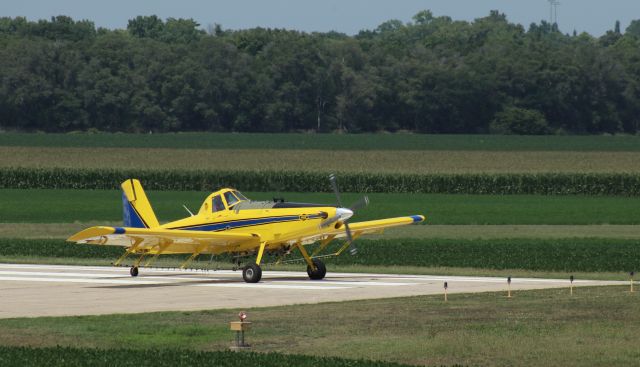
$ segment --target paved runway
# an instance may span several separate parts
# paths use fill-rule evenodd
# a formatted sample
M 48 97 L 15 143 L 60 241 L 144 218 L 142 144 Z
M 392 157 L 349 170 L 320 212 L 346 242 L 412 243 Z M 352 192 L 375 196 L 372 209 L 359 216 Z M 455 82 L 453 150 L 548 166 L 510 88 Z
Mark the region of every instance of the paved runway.
M 241 271 L 218 271 L 212 272 L 150 269 L 141 268 L 139 277 L 130 277 L 128 268 L 110 267 L 13 264 L 0 264 L 0 318 L 128 313 L 177 310 L 195 310 L 228 308 L 239 309 L 266 306 L 434 294 L 442 294 L 444 281 L 448 282 L 449 294 L 468 292 L 501 291 L 507 289 L 506 279 L 485 277 L 329 273 L 323 281 L 310 281 L 305 273 L 295 272 L 264 271 L 262 282 L 255 284 L 248 284 L 243 281 Z M 513 278 L 511 286 L 513 290 L 569 287 L 569 280 Z M 623 282 L 575 280 L 575 286 L 627 284 Z

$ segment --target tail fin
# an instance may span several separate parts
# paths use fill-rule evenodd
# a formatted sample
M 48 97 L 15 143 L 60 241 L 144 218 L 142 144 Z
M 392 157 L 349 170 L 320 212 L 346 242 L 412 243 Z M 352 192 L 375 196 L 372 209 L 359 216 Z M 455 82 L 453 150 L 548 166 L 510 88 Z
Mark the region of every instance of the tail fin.
M 128 179 L 121 184 L 123 192 L 122 194 L 123 208 L 123 221 L 125 227 L 148 228 L 158 227 L 159 223 L 156 217 L 149 201 L 138 179 Z

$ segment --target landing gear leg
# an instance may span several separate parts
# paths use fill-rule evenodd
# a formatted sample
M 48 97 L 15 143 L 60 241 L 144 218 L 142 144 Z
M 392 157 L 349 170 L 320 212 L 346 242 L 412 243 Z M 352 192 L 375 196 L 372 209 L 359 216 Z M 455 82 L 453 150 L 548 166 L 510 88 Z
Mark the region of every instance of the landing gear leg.
M 324 278 L 326 274 L 326 268 L 323 262 L 318 259 L 314 259 L 309 256 L 304 247 L 304 246 L 298 243 L 296 245 L 303 257 L 307 263 L 307 272 L 311 280 L 320 280 Z

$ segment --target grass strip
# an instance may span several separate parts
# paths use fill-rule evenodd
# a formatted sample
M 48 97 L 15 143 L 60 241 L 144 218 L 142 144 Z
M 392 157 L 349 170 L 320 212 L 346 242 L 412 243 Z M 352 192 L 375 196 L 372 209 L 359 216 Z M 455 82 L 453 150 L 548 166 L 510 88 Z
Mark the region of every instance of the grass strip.
M 515 292 L 512 298 L 506 298 L 504 293 L 450 294 L 448 303 L 443 302 L 442 296 L 427 296 L 271 307 L 246 310 L 253 325 L 246 338 L 255 351 L 306 354 L 324 357 L 362 358 L 420 365 L 545 366 L 619 366 L 636 365 L 640 355 L 637 343 L 640 333 L 636 326 L 640 321 L 639 293 L 629 293 L 626 286 L 577 288 L 571 297 L 568 288 Z M 236 319 L 239 309 L 190 312 L 166 312 L 129 315 L 23 318 L 0 320 L 0 345 L 44 347 L 60 345 L 87 348 L 121 348 L 124 344 L 140 351 L 140 358 L 133 353 L 105 353 L 103 357 L 137 361 L 160 361 L 155 356 L 146 354 L 146 350 L 161 351 L 175 348 L 197 350 L 224 350 L 232 343 L 233 333 L 228 330 L 228 322 Z
M 429 225 L 580 225 L 603 224 L 629 225 L 640 224 L 640 197 L 513 195 L 384 194 L 369 193 L 370 205 L 357 211 L 352 222 L 416 214 L 425 214 Z M 0 223 L 64 223 L 89 222 L 105 224 L 112 223 L 122 223 L 122 202 L 120 190 L 23 189 L 0 189 Z M 158 191 L 146 190 L 158 218 L 162 223 L 182 218 L 189 214 L 182 208 L 183 203 L 193 211 L 197 210 L 209 193 L 219 187 L 209 187 L 208 192 L 196 191 Z M 270 200 L 274 197 L 283 197 L 288 201 L 335 204 L 335 196 L 331 193 L 259 192 L 248 192 L 244 189 L 243 193 L 253 200 Z M 342 201 L 351 204 L 361 198 L 363 194 L 343 193 Z M 404 227 L 399 231 L 420 231 L 419 226 Z M 519 237 L 515 232 L 509 237 Z M 569 231 L 564 237 L 572 237 Z M 609 237 L 603 233 L 602 237 Z
M 329 265 L 348 266 L 386 266 L 445 267 L 500 270 L 517 269 L 534 271 L 581 272 L 625 272 L 640 270 L 640 244 L 638 240 L 597 239 L 591 238 L 577 239 L 551 239 L 547 240 L 525 239 L 465 240 L 437 239 L 360 240 L 358 240 L 358 256 L 346 255 L 325 260 Z M 0 239 L 0 257 L 29 257 L 95 259 L 115 259 L 124 252 L 123 248 L 111 246 L 99 246 L 77 245 L 58 240 L 36 239 Z M 231 259 L 227 255 L 222 255 L 215 260 L 225 263 Z M 178 261 L 184 257 L 176 255 L 164 258 Z M 340 243 L 335 243 L 328 251 L 335 250 Z M 272 260 L 268 256 L 264 261 L 268 263 Z

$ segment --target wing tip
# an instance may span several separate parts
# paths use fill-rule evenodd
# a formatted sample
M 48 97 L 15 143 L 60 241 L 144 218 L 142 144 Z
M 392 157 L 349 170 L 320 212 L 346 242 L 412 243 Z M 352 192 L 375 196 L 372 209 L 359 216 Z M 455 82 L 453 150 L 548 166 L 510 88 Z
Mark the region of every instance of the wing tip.
M 92 237 L 96 237 L 101 235 L 112 234 L 120 229 L 124 232 L 124 228 L 120 227 L 97 226 L 88 228 L 76 233 L 67 239 L 66 241 L 71 242 L 82 243 L 82 241 Z
M 414 223 L 418 223 L 426 220 L 425 216 L 421 215 L 413 215 L 409 217 L 412 218 Z

